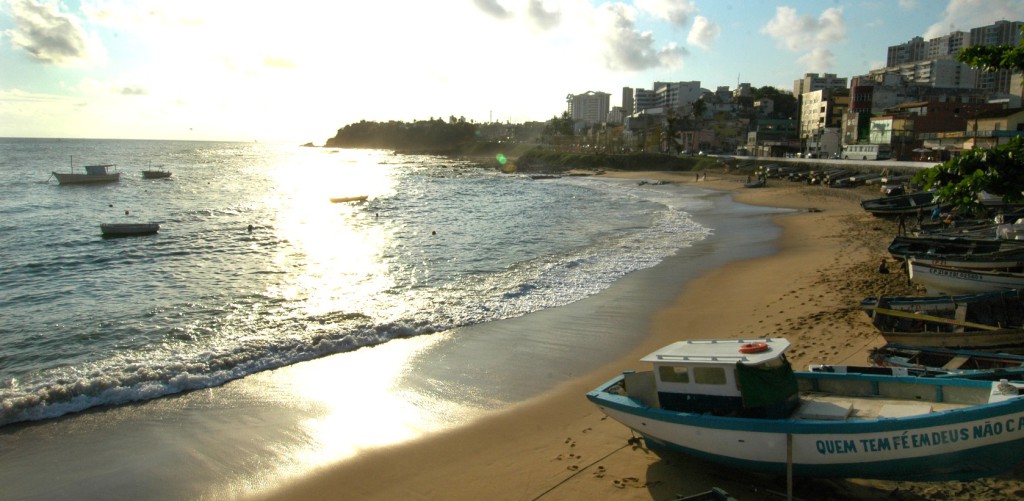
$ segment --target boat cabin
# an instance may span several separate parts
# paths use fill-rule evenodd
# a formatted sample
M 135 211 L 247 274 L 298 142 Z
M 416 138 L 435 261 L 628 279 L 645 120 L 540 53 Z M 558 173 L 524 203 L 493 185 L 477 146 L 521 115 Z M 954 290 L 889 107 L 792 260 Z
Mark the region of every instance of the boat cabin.
M 650 405 L 674 411 L 750 417 L 781 418 L 788 416 L 799 404 L 797 380 L 790 365 L 784 354 L 791 344 L 784 338 L 760 339 L 692 340 L 676 342 L 652 353 L 640 360 L 652 364 L 657 402 L 646 402 Z M 632 378 L 627 373 L 626 386 L 642 384 L 642 378 Z
M 114 164 L 102 164 L 98 165 L 90 165 L 84 166 L 87 175 L 104 175 L 108 174 L 108 168 L 114 167 Z

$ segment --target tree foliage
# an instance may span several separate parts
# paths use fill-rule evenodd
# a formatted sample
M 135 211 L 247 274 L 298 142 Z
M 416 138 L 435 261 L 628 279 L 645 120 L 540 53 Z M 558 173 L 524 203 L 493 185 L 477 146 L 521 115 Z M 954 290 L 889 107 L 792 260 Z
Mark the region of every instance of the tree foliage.
M 940 165 L 918 172 L 913 181 L 926 189 L 937 188 L 937 198 L 944 203 L 956 206 L 964 213 L 979 214 L 982 208 L 977 196 L 982 191 L 1002 197 L 1003 202 L 1018 204 L 1024 202 L 1024 139 L 1015 136 L 1009 143 L 989 149 L 976 148 L 965 151 L 959 156 Z
M 568 136 L 570 137 L 574 135 L 574 123 L 568 111 L 564 111 L 561 117 L 553 117 L 547 124 L 544 131 L 544 136 L 550 137 L 553 136 Z
M 408 123 L 399 121 L 381 122 L 369 122 L 364 120 L 354 124 L 350 124 L 338 130 L 336 135 L 324 144 L 329 147 L 362 148 L 409 149 L 420 149 L 441 150 L 455 148 L 475 140 L 477 131 L 476 125 L 467 122 L 463 119 L 456 119 L 453 115 L 447 123 L 440 118 Z
M 970 66 L 990 72 L 1006 69 L 1016 72 L 1024 72 L 1024 37 L 1017 46 L 1005 45 L 981 45 L 969 47 L 960 50 L 957 55 L 957 60 Z M 1024 26 L 1020 31 L 1024 36 Z

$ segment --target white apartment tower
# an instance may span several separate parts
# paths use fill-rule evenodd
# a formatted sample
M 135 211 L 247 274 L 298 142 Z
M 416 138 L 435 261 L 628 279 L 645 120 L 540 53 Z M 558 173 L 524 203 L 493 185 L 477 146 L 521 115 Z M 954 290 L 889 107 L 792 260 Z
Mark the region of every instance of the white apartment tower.
M 603 123 L 606 121 L 610 107 L 610 94 L 602 92 L 589 91 L 583 94 L 569 94 L 567 97 L 568 111 L 570 116 L 574 122 L 578 123 L 582 122 L 588 125 L 595 125 Z

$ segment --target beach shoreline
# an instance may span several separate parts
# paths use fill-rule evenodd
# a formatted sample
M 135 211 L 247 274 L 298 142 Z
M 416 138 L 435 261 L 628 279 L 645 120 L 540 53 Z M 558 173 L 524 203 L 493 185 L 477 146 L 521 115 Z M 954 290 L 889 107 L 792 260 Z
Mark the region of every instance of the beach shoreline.
M 776 181 L 760 189 L 743 189 L 743 176 L 714 172 L 696 181 L 691 173 L 644 172 L 612 173 L 608 176 L 672 182 L 731 192 L 736 201 L 751 205 L 792 209 L 771 219 L 783 229 L 772 255 L 740 260 L 706 271 L 688 283 L 678 296 L 651 317 L 648 335 L 631 352 L 598 369 L 565 382 L 543 395 L 456 428 L 404 444 L 361 452 L 358 459 L 327 467 L 265 494 L 265 499 L 668 499 L 721 487 L 739 499 L 764 499 L 785 491 L 785 481 L 749 475 L 681 456 L 658 457 L 633 440 L 629 429 L 607 418 L 584 397 L 585 393 L 624 370 L 640 369 L 638 358 L 665 344 L 683 338 L 786 336 L 793 344 L 789 358 L 798 369 L 813 363 L 866 364 L 867 349 L 884 343 L 859 307 L 859 299 L 872 295 L 913 292 L 902 273 L 877 274 L 878 261 L 896 230 L 896 222 L 871 217 L 859 207 L 859 200 L 876 197 L 871 189 L 843 190 Z M 921 483 L 797 479 L 795 495 L 809 499 L 869 499 L 887 495 L 895 499 L 1004 499 L 1021 495 L 1021 466 L 1004 476 L 972 482 Z

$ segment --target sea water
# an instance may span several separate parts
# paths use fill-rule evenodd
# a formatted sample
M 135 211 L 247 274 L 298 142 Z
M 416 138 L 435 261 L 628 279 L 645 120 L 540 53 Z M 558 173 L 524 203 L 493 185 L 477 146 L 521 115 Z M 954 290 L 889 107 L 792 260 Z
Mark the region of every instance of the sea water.
M 428 335 L 568 304 L 597 293 L 628 274 L 651 266 L 712 234 L 691 216 L 709 201 L 682 193 L 674 186 L 589 176 L 533 179 L 443 157 L 394 154 L 377 150 L 339 150 L 276 144 L 164 141 L 0 139 L 0 298 L 0 425 L 56 417 L 103 405 L 119 405 L 222 384 L 255 373 L 402 338 Z M 121 182 L 95 185 L 58 185 L 51 172 L 81 172 L 83 164 L 116 163 Z M 159 222 L 157 235 L 103 239 L 100 223 Z M 143 179 L 140 171 L 161 167 L 174 173 L 170 179 Z M 362 197 L 367 199 L 333 204 L 331 198 Z

